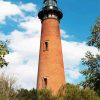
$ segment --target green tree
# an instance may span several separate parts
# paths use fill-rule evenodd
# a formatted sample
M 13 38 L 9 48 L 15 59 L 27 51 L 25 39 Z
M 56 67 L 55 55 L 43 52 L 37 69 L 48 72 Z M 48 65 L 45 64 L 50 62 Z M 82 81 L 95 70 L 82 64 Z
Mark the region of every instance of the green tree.
M 4 60 L 5 54 L 6 56 L 9 52 L 7 47 L 7 43 L 2 41 L 0 41 L 0 66 L 1 68 L 8 65 L 8 61 L 7 63 L 5 59 Z
M 92 89 L 93 89 L 99 93 L 100 96 L 100 53 L 96 54 L 97 55 L 94 55 L 90 52 L 88 51 L 85 56 L 86 57 L 82 59 L 82 64 L 86 66 L 86 68 L 80 72 L 85 76 L 85 80 L 82 82 L 81 83 L 81 84 L 84 88 L 89 87 Z M 96 22 L 96 24 L 95 24 L 93 29 L 92 32 L 92 33 L 87 44 L 90 46 L 93 46 L 97 48 L 98 50 L 98 52 L 100 52 L 99 50 L 100 48 L 100 17 L 99 17 Z
M 37 100 L 38 96 L 38 91 L 36 89 L 32 89 L 31 91 L 30 89 L 30 96 L 32 99 L 33 100 Z
M 67 84 L 63 86 L 59 89 L 59 90 L 57 94 L 58 95 L 53 95 L 51 91 L 46 89 L 45 89 L 38 91 L 35 89 L 30 90 L 24 89 L 22 89 L 18 90 L 17 95 L 16 97 L 18 97 L 14 100 L 100 100 L 100 99 L 97 94 L 94 90 L 90 90 L 90 88 L 85 88 L 85 89 L 80 87 L 79 85 Z
M 38 96 L 37 91 L 36 89 L 29 90 L 25 89 L 22 89 L 18 90 L 17 96 L 17 100 L 37 100 L 38 97 L 36 96 Z
M 51 91 L 50 91 L 46 89 L 45 89 L 38 91 L 35 89 L 30 90 L 24 89 L 20 89 L 19 91 L 18 89 L 17 100 L 58 100 L 53 98 L 56 98 L 52 95 Z
M 100 99 L 96 93 L 97 92 L 93 92 L 95 91 L 88 89 L 90 88 L 82 89 L 84 88 L 80 88 L 80 86 L 71 84 L 67 84 L 63 86 L 62 86 L 59 91 L 58 94 L 58 99 L 56 100 L 99 100 Z
M 100 16 L 99 16 L 96 21 L 96 23 L 93 28 L 92 30 L 91 37 L 90 35 L 89 40 L 87 44 L 90 46 L 94 46 L 98 48 L 99 50 L 100 48 Z
M 56 100 L 54 96 L 53 96 L 51 91 L 46 89 L 42 89 L 44 90 L 38 91 L 38 100 Z
M 29 97 L 29 91 L 26 89 L 20 89 L 19 91 L 18 89 L 17 99 L 20 100 L 30 100 Z
M 86 57 L 82 59 L 82 63 L 88 67 L 81 71 L 81 72 L 85 77 L 85 79 L 81 84 L 84 88 L 89 87 L 92 89 L 93 89 L 98 92 L 100 92 L 100 55 L 93 56 L 95 55 L 91 54 L 91 52 L 87 52 L 85 56 Z

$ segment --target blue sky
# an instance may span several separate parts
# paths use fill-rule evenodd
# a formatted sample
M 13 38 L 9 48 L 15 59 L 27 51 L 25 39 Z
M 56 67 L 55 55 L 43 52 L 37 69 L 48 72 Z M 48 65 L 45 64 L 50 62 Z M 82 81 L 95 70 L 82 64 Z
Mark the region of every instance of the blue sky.
M 74 38 L 68 40 L 72 41 L 70 40 L 81 41 L 79 42 L 83 41 L 86 41 L 88 36 L 90 35 L 91 29 L 96 20 L 96 17 L 99 16 L 100 12 L 100 0 L 76 0 L 78 1 L 74 0 L 58 0 L 58 4 L 60 9 L 62 10 L 64 15 L 62 20 L 61 21 L 61 28 L 63 28 L 63 29 L 68 31 L 66 32 L 70 35 L 74 36 Z M 41 0 L 42 1 L 38 0 L 16 0 L 18 1 L 14 0 L 7 0 L 10 1 L 13 3 L 19 4 L 19 2 L 26 3 L 27 3 L 31 2 L 36 4 L 37 6 L 38 11 L 40 9 L 41 9 L 43 1 Z
M 22 87 L 29 89 L 36 87 L 37 71 L 38 65 L 39 47 L 40 39 L 41 27 L 41 23 L 37 16 L 39 10 L 42 8 L 43 2 L 42 0 L 10 0 L 4 1 L 6 0 L 0 0 L 0 40 L 10 40 L 9 47 L 11 50 L 10 54 L 6 56 L 6 60 L 10 62 L 7 68 L 0 69 L 0 73 L 4 71 L 8 74 L 12 75 L 14 74 L 16 78 L 17 76 L 18 82 L 19 85 L 20 83 Z M 96 48 L 92 47 L 88 47 L 86 44 L 87 39 L 91 32 L 92 27 L 95 23 L 96 19 L 96 17 L 100 15 L 100 0 L 58 0 L 58 4 L 64 15 L 63 18 L 60 23 L 61 30 L 62 44 L 64 62 L 65 70 L 66 81 L 72 83 L 77 84 L 83 77 L 79 72 L 83 67 L 81 64 L 81 58 L 83 58 L 85 54 L 85 52 L 89 50 L 95 54 L 97 53 L 97 52 Z
M 76 0 L 78 1 L 74 0 L 58 0 L 58 5 L 59 7 L 62 11 L 64 15 L 62 20 L 61 21 L 61 28 L 65 29 L 69 35 L 74 35 L 75 37 L 75 38 L 71 40 L 80 41 L 86 41 L 86 40 L 90 33 L 91 28 L 95 22 L 96 18 L 96 17 L 100 15 L 100 0 Z M 32 2 L 37 4 L 38 5 L 38 9 L 40 9 L 42 5 L 42 1 L 44 0 L 39 1 L 41 0 L 25 0 L 25 2 L 31 1 Z

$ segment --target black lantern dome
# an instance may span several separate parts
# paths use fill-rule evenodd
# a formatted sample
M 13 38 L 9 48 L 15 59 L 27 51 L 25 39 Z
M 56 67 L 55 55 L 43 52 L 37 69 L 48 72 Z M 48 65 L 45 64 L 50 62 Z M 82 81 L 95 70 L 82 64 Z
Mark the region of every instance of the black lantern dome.
M 57 4 L 57 0 L 44 0 L 44 6 L 40 12 L 38 13 L 38 17 L 42 20 L 49 18 L 55 18 L 59 20 L 63 17 L 63 15 L 62 11 L 58 8 Z

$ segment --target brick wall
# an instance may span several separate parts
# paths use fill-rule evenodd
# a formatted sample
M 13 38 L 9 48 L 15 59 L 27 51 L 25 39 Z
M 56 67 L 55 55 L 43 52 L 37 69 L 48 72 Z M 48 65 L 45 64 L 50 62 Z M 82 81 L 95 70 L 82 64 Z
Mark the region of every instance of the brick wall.
M 61 39 L 60 34 L 59 21 L 55 19 L 45 19 L 42 23 L 41 35 L 40 48 L 39 64 L 38 69 L 38 74 L 37 89 L 39 90 L 44 88 L 45 86 L 43 85 L 47 85 L 46 87 L 49 89 L 51 89 L 53 93 L 57 93 L 58 89 L 64 84 L 65 84 L 64 69 L 63 58 L 62 54 Z M 46 81 L 47 79 L 47 84 L 45 83 Z M 45 78 L 46 80 L 43 79 Z

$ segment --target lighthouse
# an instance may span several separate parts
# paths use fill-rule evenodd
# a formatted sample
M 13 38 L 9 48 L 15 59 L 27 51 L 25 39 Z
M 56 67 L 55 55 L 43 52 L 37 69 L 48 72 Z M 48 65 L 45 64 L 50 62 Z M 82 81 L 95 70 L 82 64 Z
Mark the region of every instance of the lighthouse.
M 61 43 L 60 28 L 59 24 L 61 19 L 62 19 L 63 15 L 62 11 L 58 8 L 57 4 L 57 0 L 44 0 L 44 5 L 41 11 L 39 11 L 38 16 L 41 21 L 42 26 L 41 31 L 40 49 L 39 58 L 38 70 L 37 85 L 37 89 L 39 90 L 43 89 L 47 89 L 51 90 L 54 94 L 57 93 L 60 87 L 65 84 L 64 67 L 63 61 L 62 48 Z

